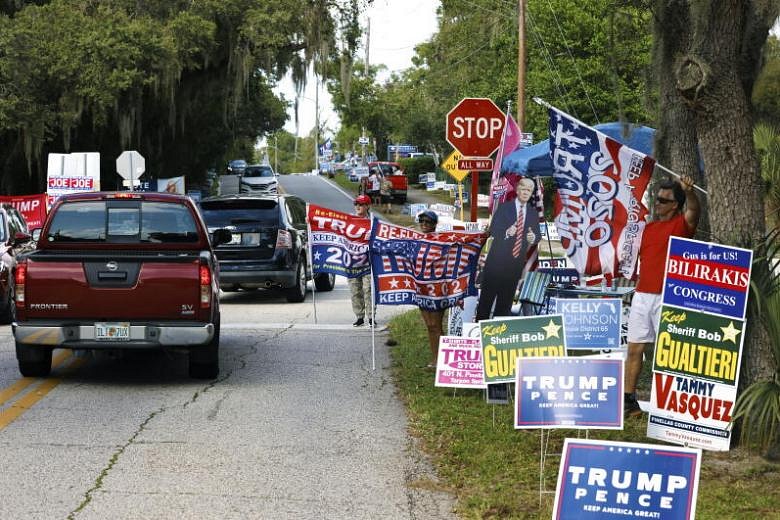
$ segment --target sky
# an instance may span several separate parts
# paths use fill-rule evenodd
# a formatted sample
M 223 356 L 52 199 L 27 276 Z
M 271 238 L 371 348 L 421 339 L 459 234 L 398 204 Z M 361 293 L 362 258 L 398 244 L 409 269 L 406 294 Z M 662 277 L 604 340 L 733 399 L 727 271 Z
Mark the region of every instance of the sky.
M 382 64 L 386 65 L 388 70 L 379 76 L 380 81 L 389 77 L 390 71 L 398 71 L 410 67 L 415 45 L 428 40 L 437 29 L 436 10 L 439 5 L 439 0 L 374 0 L 373 4 L 362 17 L 362 25 L 365 27 L 370 19 L 370 36 L 369 61 L 371 65 Z M 299 103 L 299 121 L 298 136 L 307 135 L 315 125 L 315 80 L 311 74 L 307 86 Z M 339 121 L 332 109 L 331 100 L 324 86 L 320 85 L 319 94 L 320 118 L 331 131 L 337 132 Z M 288 100 L 293 100 L 295 96 L 292 82 L 286 77 L 276 90 L 283 93 Z M 295 134 L 294 109 L 290 108 L 288 112 L 288 121 L 284 129 Z M 355 59 L 363 60 L 365 55 L 365 36 Z

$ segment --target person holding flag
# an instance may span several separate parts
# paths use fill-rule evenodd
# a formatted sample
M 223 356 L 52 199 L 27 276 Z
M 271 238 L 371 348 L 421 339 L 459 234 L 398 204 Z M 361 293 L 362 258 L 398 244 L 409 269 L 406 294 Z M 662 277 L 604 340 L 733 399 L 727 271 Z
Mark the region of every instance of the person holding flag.
M 358 327 L 363 326 L 367 316 L 369 325 L 373 324 L 374 311 L 372 301 L 371 273 L 348 279 L 351 296 L 352 308 L 357 320 L 353 323 L 353 327 Z M 362 218 L 369 219 L 369 209 L 371 204 L 371 200 L 366 194 L 357 196 L 354 202 L 355 212 L 356 216 Z
M 628 324 L 628 352 L 625 366 L 624 413 L 626 417 L 641 415 L 641 410 L 635 395 L 637 383 L 642 367 L 645 349 L 655 342 L 661 306 L 661 297 L 668 244 L 672 236 L 692 238 L 696 231 L 700 213 L 699 200 L 693 188 L 694 184 L 692 177 L 683 175 L 680 182 L 670 180 L 661 184 L 655 199 L 653 214 L 654 220 L 647 224 L 642 235 L 639 251 L 639 276 L 631 306 Z
M 485 262 L 476 314 L 476 321 L 490 318 L 492 308 L 494 316 L 510 316 L 512 303 L 524 269 L 529 246 L 537 244 L 541 236 L 538 212 L 529 202 L 535 186 L 534 180 L 527 178 L 523 178 L 518 181 L 516 188 L 516 198 L 499 203 L 491 220 L 489 233 L 492 238 L 492 243 Z

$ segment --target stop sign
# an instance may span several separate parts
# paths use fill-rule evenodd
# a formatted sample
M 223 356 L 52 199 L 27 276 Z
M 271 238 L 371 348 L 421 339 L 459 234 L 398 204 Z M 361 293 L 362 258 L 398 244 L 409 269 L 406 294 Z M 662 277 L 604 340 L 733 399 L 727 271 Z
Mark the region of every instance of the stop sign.
M 495 104 L 492 100 L 485 98 L 464 98 L 447 114 L 446 123 L 446 140 L 465 157 L 488 157 L 497 149 L 501 141 L 505 119 L 505 115 Z

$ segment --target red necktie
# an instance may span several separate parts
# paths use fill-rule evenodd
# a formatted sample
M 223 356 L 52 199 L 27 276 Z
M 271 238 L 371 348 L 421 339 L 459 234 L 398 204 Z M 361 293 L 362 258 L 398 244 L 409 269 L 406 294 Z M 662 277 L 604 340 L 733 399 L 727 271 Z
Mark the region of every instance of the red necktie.
M 519 258 L 522 246 L 524 221 L 523 214 L 523 208 L 522 206 L 518 208 L 518 218 L 516 224 L 515 243 L 514 241 L 512 252 L 512 256 L 515 258 Z

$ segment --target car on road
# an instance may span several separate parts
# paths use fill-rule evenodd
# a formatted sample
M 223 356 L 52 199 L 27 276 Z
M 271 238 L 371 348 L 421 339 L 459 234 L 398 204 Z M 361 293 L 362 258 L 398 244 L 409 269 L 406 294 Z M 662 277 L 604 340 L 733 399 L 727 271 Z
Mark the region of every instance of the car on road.
M 13 205 L 3 202 L 0 206 L 0 323 L 8 324 L 15 320 L 15 301 L 14 297 L 15 283 L 14 277 L 17 265 L 17 261 L 20 255 L 33 249 L 34 245 L 25 220 L 21 213 Z
M 307 281 L 313 278 L 316 290 L 322 292 L 332 290 L 335 282 L 333 274 L 317 274 L 312 277 L 307 261 L 307 243 L 306 202 L 298 197 L 287 193 L 276 196 L 260 195 L 231 195 L 207 198 L 200 202 L 201 211 L 209 230 L 227 228 L 232 234 L 232 239 L 216 248 L 220 270 L 221 290 L 226 291 L 272 289 L 281 291 L 289 302 L 302 302 L 305 298 Z
M 246 161 L 242 159 L 237 159 L 235 160 L 230 160 L 227 165 L 227 174 L 242 175 L 244 171 L 248 165 Z
M 278 191 L 278 185 L 277 176 L 270 165 L 247 165 L 239 181 L 239 189 L 240 193 L 255 194 L 276 194 Z

